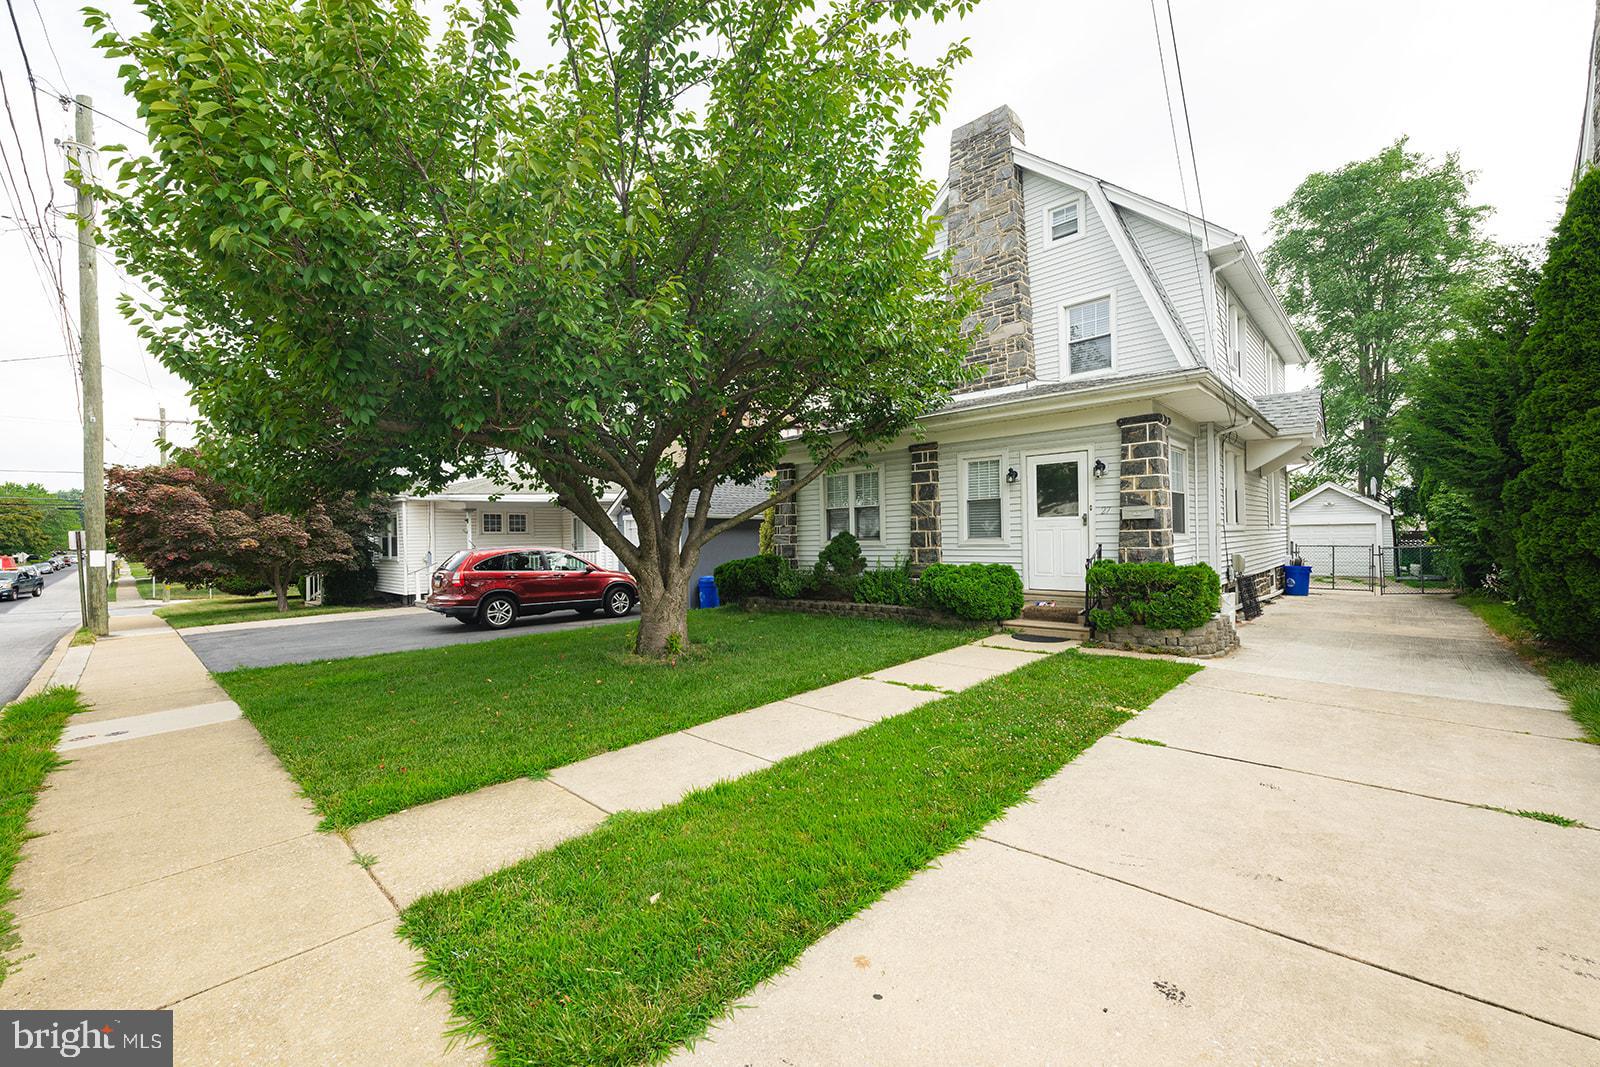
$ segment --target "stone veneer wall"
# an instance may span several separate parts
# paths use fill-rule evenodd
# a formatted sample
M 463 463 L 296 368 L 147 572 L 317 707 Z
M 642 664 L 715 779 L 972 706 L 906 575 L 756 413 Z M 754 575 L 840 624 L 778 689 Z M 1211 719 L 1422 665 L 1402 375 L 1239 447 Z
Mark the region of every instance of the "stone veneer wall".
M 952 626 L 969 626 L 974 625 L 950 614 L 932 609 L 898 605 L 860 603 L 847 601 L 805 600 L 762 597 L 750 597 L 740 602 L 749 610 L 762 610 L 792 611 L 812 614 L 905 621 Z
M 1173 562 L 1175 557 L 1170 479 L 1170 450 L 1167 430 L 1171 420 L 1163 414 L 1151 413 L 1117 420 L 1121 438 L 1119 466 L 1119 498 L 1122 514 L 1119 527 L 1119 562 Z M 1128 508 L 1147 508 L 1152 510 L 1152 518 L 1127 518 Z
M 911 506 L 910 561 L 913 571 L 919 573 L 925 566 L 942 561 L 941 493 L 938 443 L 932 442 L 918 442 L 909 446 L 911 469 Z
M 1096 634 L 1095 640 L 1105 647 L 1197 657 L 1209 657 L 1223 655 L 1234 650 L 1240 643 L 1232 615 L 1224 613 L 1216 616 L 1200 627 L 1189 630 L 1157 629 L 1136 625 Z
M 797 502 L 792 496 L 773 505 L 773 542 L 774 554 L 793 562 L 797 557 L 798 545 Z M 775 470 L 774 491 L 781 492 L 793 485 L 798 474 L 795 464 L 779 464 Z
M 952 135 L 945 220 L 953 278 L 974 280 L 988 287 L 975 318 L 967 323 L 974 340 L 968 363 L 981 368 L 981 375 L 960 387 L 963 392 L 1033 381 L 1036 376 L 1031 293 L 1027 256 L 1027 222 L 1020 175 L 1013 154 L 1013 141 L 1021 143 L 1025 137 L 1019 119 L 1011 109 L 1003 106 L 957 129 Z

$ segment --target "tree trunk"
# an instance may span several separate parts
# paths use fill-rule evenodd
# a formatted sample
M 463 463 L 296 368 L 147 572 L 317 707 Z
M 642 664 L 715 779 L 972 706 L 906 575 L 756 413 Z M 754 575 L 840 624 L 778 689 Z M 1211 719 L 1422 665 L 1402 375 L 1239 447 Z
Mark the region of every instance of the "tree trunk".
M 288 597 L 287 592 L 288 582 L 281 569 L 274 568 L 272 576 L 273 588 L 277 603 L 277 612 L 288 612 Z
M 635 576 L 639 586 L 641 616 L 635 652 L 642 657 L 659 658 L 687 649 L 688 644 L 687 612 L 689 605 L 688 577 L 693 565 L 675 567 L 665 575 L 653 560 L 642 560 L 643 566 Z

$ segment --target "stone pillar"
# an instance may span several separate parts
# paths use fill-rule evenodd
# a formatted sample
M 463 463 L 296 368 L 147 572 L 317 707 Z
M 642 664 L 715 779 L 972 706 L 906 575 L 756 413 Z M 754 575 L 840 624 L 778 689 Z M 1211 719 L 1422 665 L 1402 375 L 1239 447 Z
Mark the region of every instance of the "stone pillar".
M 1170 418 L 1161 414 L 1151 413 L 1117 420 L 1121 442 L 1119 472 L 1120 496 L 1119 560 L 1123 562 L 1173 562 L 1174 549 L 1168 430 Z
M 796 499 L 792 496 L 773 505 L 773 546 L 775 554 L 792 562 L 796 559 L 798 538 L 797 518 L 798 512 Z M 779 493 L 792 486 L 796 480 L 797 472 L 794 464 L 780 464 L 775 468 L 774 481 L 774 490 Z
M 918 573 L 929 564 L 942 562 L 941 494 L 938 444 L 934 442 L 918 442 L 909 446 L 911 466 L 911 494 L 910 562 L 914 571 Z
M 967 362 L 982 372 L 958 391 L 969 391 L 1030 381 L 1036 378 L 1031 295 L 1027 256 L 1027 217 L 1024 207 L 1020 172 L 1014 160 L 1013 143 L 1022 143 L 1024 136 L 1018 117 L 1009 107 L 1002 107 L 957 129 L 952 136 L 945 221 L 953 277 L 981 282 L 987 288 L 976 316 L 965 325 L 973 344 Z

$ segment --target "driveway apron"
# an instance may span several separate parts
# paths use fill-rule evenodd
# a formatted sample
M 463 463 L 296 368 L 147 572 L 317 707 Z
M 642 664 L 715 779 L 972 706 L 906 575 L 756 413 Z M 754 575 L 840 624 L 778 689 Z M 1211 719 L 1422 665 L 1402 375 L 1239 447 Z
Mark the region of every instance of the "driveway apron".
M 1600 830 L 1552 825 L 1513 812 L 1546 812 L 1600 827 L 1600 746 L 1584 743 L 1558 696 L 1463 608 L 1449 598 L 1328 593 L 1278 602 L 1243 632 L 1244 650 L 1203 670 L 1061 771 L 971 843 L 815 944 L 790 971 L 759 988 L 681 1060 L 720 1064 L 801 1063 L 1600 1062 L 1600 917 L 1591 900 L 1600 878 Z

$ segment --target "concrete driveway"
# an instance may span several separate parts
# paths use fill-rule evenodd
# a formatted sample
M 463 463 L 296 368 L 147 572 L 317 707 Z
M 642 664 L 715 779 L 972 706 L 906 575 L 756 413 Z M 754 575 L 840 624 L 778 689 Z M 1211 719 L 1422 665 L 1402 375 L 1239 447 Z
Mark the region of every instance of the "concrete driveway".
M 273 624 L 267 621 L 183 629 L 179 633 L 209 671 L 220 672 L 242 667 L 254 667 L 361 656 L 507 638 L 555 630 L 614 624 L 628 619 L 593 618 L 566 611 L 527 617 L 503 631 L 469 627 L 420 607 L 404 609 L 304 617 Z
M 1244 650 L 1198 674 L 1066 768 L 972 842 L 811 947 L 792 970 L 766 985 L 682 1059 L 721 1064 L 838 1063 L 1600 1063 L 1600 912 L 1592 906 L 1600 875 L 1600 830 L 1558 826 L 1509 813 L 1541 810 L 1600 827 L 1600 746 L 1582 743 L 1559 698 L 1450 598 L 1329 593 L 1278 602 L 1244 631 Z

